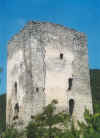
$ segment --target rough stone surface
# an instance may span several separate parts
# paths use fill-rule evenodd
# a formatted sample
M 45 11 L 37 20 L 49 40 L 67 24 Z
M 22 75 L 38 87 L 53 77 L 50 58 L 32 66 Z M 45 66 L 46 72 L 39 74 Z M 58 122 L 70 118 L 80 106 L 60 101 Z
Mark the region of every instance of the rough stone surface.
M 74 120 L 78 120 L 83 121 L 83 114 L 86 107 L 92 112 L 92 102 L 90 86 L 90 81 L 88 65 L 88 53 L 86 39 L 85 34 L 76 31 L 62 26 L 50 23 L 42 22 L 29 22 L 24 28 L 9 41 L 8 46 L 8 53 L 7 76 L 7 124 L 15 124 L 19 127 L 23 127 L 27 125 L 27 123 L 31 118 L 31 116 L 41 112 L 44 106 L 50 103 L 53 99 L 57 99 L 59 103 L 57 106 L 57 111 L 69 111 L 69 99 L 73 99 L 75 104 L 74 105 L 73 115 Z M 68 90 L 69 84 L 69 78 L 72 78 L 72 85 L 71 90 Z M 18 104 L 19 108 L 16 112 L 15 105 Z M 63 54 L 63 59 L 60 58 L 60 54 Z

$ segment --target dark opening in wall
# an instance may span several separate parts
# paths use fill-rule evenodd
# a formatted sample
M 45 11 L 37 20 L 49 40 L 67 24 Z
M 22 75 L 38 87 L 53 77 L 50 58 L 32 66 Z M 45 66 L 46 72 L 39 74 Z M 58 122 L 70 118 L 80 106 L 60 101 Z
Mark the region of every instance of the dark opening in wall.
M 13 117 L 13 121 L 14 120 L 18 119 L 18 115 L 17 115 Z
M 29 69 L 27 72 L 30 76 L 32 79 L 32 73 Z
M 68 80 L 68 90 L 71 90 L 72 86 L 72 82 L 73 80 L 74 79 L 70 78 Z
M 17 94 L 17 83 L 16 81 L 14 85 L 15 89 L 15 94 Z
M 19 105 L 20 104 L 16 103 L 14 108 L 16 113 L 20 112 L 19 111 Z
M 39 92 L 39 88 L 37 86 L 36 91 L 37 92 Z
M 35 116 L 31 115 L 31 119 L 34 119 L 34 117 Z
M 74 104 L 75 104 L 73 99 L 70 99 L 69 102 L 69 112 L 70 116 L 72 116 L 74 108 Z
M 60 53 L 60 59 L 63 59 L 63 53 Z

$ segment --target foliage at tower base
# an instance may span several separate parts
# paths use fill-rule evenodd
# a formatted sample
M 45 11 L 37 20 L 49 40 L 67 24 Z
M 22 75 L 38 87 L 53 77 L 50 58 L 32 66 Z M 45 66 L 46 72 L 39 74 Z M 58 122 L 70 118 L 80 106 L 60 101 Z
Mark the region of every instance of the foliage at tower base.
M 66 128 L 64 128 L 64 124 L 66 124 L 67 127 L 70 119 L 69 115 L 64 112 L 58 113 L 57 114 L 55 113 L 57 101 L 55 100 L 53 100 L 51 104 L 50 104 L 46 107 L 44 108 L 44 112 L 41 114 L 36 115 L 38 116 L 34 116 L 33 115 L 32 120 L 26 128 L 26 132 L 27 138 L 34 138 L 32 137 L 36 138 L 34 137 L 39 138 L 52 138 L 61 137 L 61 134 L 64 133 L 64 132 Z M 34 129 L 34 133 L 33 131 Z
M 100 113 L 93 114 L 95 115 L 90 114 L 88 110 L 86 110 L 84 114 L 85 119 L 86 123 L 79 123 L 81 122 L 78 123 L 80 128 L 80 133 L 82 134 L 83 138 L 100 138 Z
M 43 112 L 42 113 L 35 116 L 31 116 L 31 120 L 23 132 L 20 132 L 20 133 L 14 128 L 7 128 L 5 132 L 3 132 L 2 137 L 3 138 L 80 138 L 81 135 L 81 138 L 100 138 L 100 115 L 99 113 L 93 114 L 95 115 L 90 114 L 88 110 L 85 111 L 84 115 L 86 122 L 87 123 L 82 122 L 78 122 L 79 128 L 78 130 L 76 129 L 72 120 L 68 114 L 64 112 L 58 113 L 56 113 L 56 107 L 57 101 L 55 100 L 53 100 L 52 103 L 45 107 Z

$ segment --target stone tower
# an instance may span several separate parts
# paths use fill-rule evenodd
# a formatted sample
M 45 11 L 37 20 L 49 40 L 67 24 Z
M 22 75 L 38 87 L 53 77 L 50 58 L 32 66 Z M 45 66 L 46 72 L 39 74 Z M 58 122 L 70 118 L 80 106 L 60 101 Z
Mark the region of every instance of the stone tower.
M 42 111 L 43 107 L 49 103 L 54 99 L 58 99 L 57 111 L 65 111 L 69 112 L 72 117 L 76 120 L 84 120 L 83 115 L 85 108 L 88 108 L 92 113 L 92 100 L 90 86 L 90 81 L 88 65 L 88 53 L 86 39 L 84 33 L 80 33 L 75 30 L 64 27 L 60 25 L 44 22 L 34 22 L 32 21 L 25 25 L 25 27 L 9 41 L 8 46 L 8 53 L 7 76 L 7 124 L 11 124 L 15 123 L 18 126 L 24 127 L 31 118 L 34 115 Z

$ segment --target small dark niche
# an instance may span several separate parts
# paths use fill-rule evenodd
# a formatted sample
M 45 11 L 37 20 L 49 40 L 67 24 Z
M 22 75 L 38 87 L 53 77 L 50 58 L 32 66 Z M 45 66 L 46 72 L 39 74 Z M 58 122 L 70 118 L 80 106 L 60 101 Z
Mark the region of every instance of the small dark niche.
M 13 117 L 13 120 L 17 120 L 18 119 L 18 115 L 17 115 Z
M 32 79 L 32 73 L 29 69 L 27 72 Z
M 15 110 L 15 112 L 19 112 L 19 105 L 20 104 L 16 103 L 14 108 Z
M 39 92 L 39 88 L 37 86 L 36 91 L 37 92 Z
M 31 119 L 34 119 L 34 117 L 35 116 L 31 115 Z
M 60 58 L 62 61 L 63 57 L 63 53 L 60 53 Z
M 15 82 L 14 84 L 15 90 L 16 95 L 17 93 L 17 82 Z
M 69 78 L 68 81 L 68 90 L 71 90 L 72 86 L 72 84 L 73 78 Z

